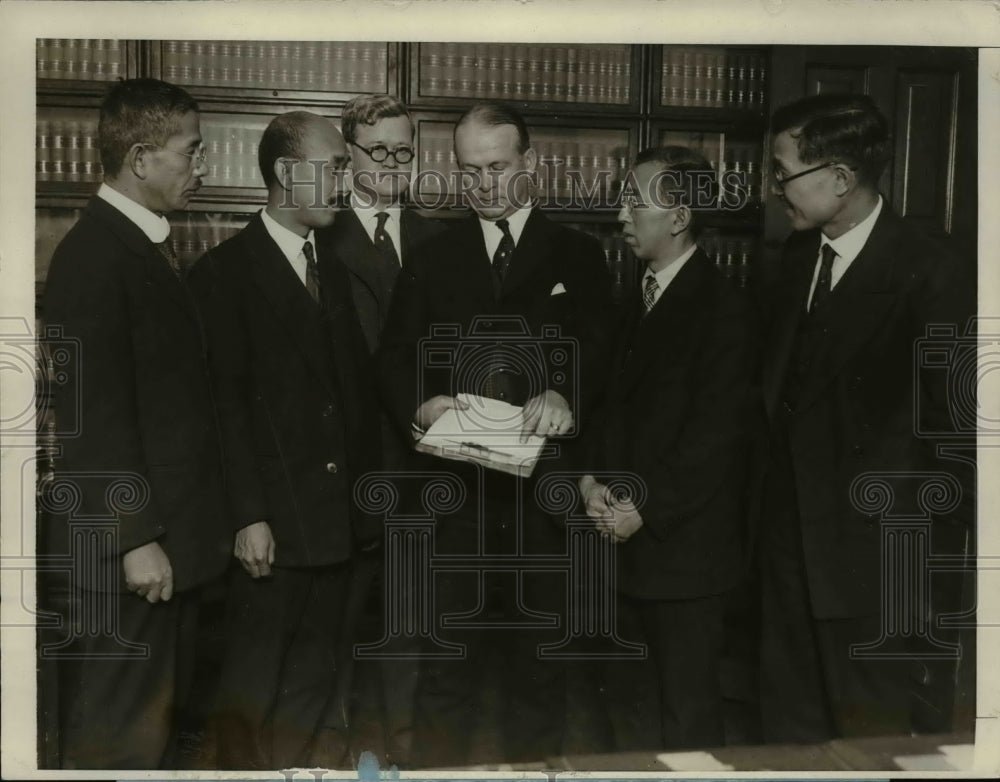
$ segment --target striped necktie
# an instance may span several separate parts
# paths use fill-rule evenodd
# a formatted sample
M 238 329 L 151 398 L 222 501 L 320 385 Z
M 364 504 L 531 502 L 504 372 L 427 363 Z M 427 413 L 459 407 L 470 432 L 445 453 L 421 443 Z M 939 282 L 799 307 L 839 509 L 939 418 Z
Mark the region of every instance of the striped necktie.
M 320 278 L 313 248 L 311 242 L 307 241 L 303 244 L 302 252 L 307 260 L 306 277 L 306 288 L 310 295 L 318 305 L 321 300 L 321 291 Z
M 659 289 L 659 283 L 654 275 L 647 275 L 644 280 L 643 299 L 645 310 L 644 314 L 648 314 L 653 307 L 656 301 L 656 294 Z

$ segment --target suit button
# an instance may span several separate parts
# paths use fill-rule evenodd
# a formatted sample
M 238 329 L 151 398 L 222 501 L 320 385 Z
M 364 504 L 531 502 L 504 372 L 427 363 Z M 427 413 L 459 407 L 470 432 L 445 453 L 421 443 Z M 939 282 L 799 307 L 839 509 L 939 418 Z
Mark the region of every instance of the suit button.
M 500 400 L 506 400 L 507 396 L 506 392 L 502 391 L 500 392 L 499 392 L 498 396 Z
M 328 417 L 332 415 L 333 413 L 333 405 L 329 405 L 324 409 L 323 414 L 324 417 Z
M 864 451 L 863 447 L 857 445 L 852 448 L 854 454 L 858 456 L 863 455 Z
M 334 474 L 338 472 L 338 468 L 337 463 L 331 462 L 326 464 L 326 469 L 328 473 Z

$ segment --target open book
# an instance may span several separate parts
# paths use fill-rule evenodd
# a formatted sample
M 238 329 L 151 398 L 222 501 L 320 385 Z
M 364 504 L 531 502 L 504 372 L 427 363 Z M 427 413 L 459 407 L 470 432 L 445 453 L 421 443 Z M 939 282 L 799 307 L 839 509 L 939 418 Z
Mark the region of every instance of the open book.
M 530 435 L 525 443 L 520 442 L 523 421 L 522 408 L 499 400 L 460 393 L 457 398 L 469 405 L 468 409 L 450 408 L 435 422 L 416 445 L 416 450 L 445 458 L 482 464 L 489 468 L 524 477 L 530 477 L 547 438 Z

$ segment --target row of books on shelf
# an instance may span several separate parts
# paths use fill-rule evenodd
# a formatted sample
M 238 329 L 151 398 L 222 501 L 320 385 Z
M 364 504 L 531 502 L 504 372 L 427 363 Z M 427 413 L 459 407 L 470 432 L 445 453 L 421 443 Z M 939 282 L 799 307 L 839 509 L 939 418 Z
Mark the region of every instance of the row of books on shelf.
M 361 93 L 386 92 L 388 88 L 388 47 L 386 43 L 370 42 L 322 42 L 220 41 L 165 41 L 162 45 L 162 74 L 165 81 L 185 85 L 261 88 L 312 91 L 355 92 Z
M 731 235 L 708 232 L 699 239 L 699 245 L 708 256 L 714 260 L 716 266 L 726 278 L 731 280 L 740 287 L 746 287 L 749 280 L 752 261 L 756 241 L 754 237 L 749 235 Z
M 762 53 L 731 52 L 723 48 L 697 47 L 684 48 L 664 47 L 661 74 L 660 104 L 666 106 L 721 108 L 735 110 L 762 111 L 765 101 L 766 56 Z
M 534 144 L 538 156 L 536 192 L 559 204 L 572 207 L 574 199 L 582 199 L 575 207 L 586 210 L 596 205 L 610 206 L 609 201 L 620 189 L 630 163 L 630 150 L 611 133 L 601 140 L 599 133 L 581 141 L 562 141 L 550 133 L 537 135 Z M 96 140 L 96 120 L 38 120 L 36 128 L 36 177 L 39 182 L 72 183 L 101 182 L 102 172 Z M 735 209 L 762 201 L 764 185 L 758 145 L 752 142 L 720 142 L 718 133 L 708 142 L 702 134 L 665 134 L 661 135 L 661 143 L 684 143 L 703 152 L 718 177 L 720 206 Z M 201 125 L 207 154 L 205 183 L 211 186 L 259 189 L 263 187 L 258 161 L 258 147 L 265 121 L 238 126 L 207 120 Z M 452 196 L 462 191 L 460 176 L 450 132 L 426 133 L 419 145 L 414 190 L 426 196 Z
M 178 257 L 185 267 L 189 268 L 207 252 L 240 231 L 249 222 L 249 216 L 232 216 L 214 213 L 196 215 L 189 215 L 185 218 L 176 218 L 171 220 L 171 240 Z
M 631 99 L 631 53 L 628 45 L 540 45 L 421 43 L 420 48 L 419 94 L 428 97 L 453 97 L 602 104 L 628 104 Z
M 99 182 L 102 178 L 102 170 L 97 142 L 97 119 L 74 121 L 52 121 L 39 118 L 36 124 L 36 180 L 43 182 Z
M 102 81 L 112 81 L 125 74 L 125 49 L 122 41 L 111 39 L 61 39 L 41 38 L 36 40 L 36 76 L 41 79 L 91 80 Z

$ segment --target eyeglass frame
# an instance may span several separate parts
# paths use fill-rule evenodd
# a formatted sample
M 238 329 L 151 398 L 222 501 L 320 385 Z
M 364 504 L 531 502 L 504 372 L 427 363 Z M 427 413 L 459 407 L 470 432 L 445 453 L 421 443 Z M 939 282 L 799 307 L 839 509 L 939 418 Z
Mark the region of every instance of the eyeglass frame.
M 392 150 L 383 144 L 376 144 L 370 148 L 366 148 L 354 141 L 350 141 L 349 143 L 365 152 L 375 163 L 383 163 L 391 156 L 396 163 L 400 165 L 405 165 L 413 161 L 415 157 L 415 151 L 410 147 L 402 146 Z M 408 151 L 410 156 L 407 160 L 400 160 L 397 154 L 404 150 Z M 385 150 L 385 156 L 380 159 L 375 156 L 375 150 Z
M 621 203 L 622 209 L 627 209 L 630 213 L 641 208 L 646 208 L 650 205 L 640 200 L 637 196 L 631 193 L 622 193 Z
M 776 172 L 772 170 L 772 176 L 777 187 L 783 191 L 785 185 L 789 182 L 817 171 L 843 164 L 836 161 L 828 161 L 821 164 L 783 178 L 779 177 Z M 849 170 L 856 171 L 856 167 L 843 166 Z
M 183 152 L 171 149 L 162 145 L 147 143 L 142 143 L 141 146 L 148 148 L 160 149 L 184 156 L 189 158 L 192 165 L 192 169 L 196 169 L 200 166 L 205 164 L 207 160 L 208 152 L 207 148 L 204 144 L 200 145 L 198 152 L 192 153 Z

